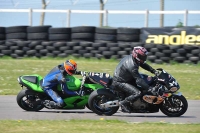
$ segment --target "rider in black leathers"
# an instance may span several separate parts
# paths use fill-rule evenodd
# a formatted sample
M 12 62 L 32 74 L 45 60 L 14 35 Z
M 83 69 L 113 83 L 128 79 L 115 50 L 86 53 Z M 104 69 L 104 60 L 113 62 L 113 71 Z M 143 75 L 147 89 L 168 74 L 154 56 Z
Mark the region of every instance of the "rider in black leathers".
M 154 91 L 154 88 L 148 85 L 141 77 L 138 71 L 139 67 L 139 66 L 148 71 L 155 74 L 157 71 L 147 64 L 145 62 L 147 58 L 147 50 L 143 47 L 134 47 L 132 54 L 127 56 L 123 58 L 117 66 L 114 72 L 113 81 L 112 86 L 113 84 L 114 88 L 118 89 L 127 93 L 131 95 L 127 97 L 123 101 L 119 102 L 123 112 L 130 112 L 131 111 L 128 105 L 130 101 L 132 102 L 138 98 L 140 96 L 141 92 L 140 90 L 135 87 L 135 86 L 139 86 L 145 90 L 143 91 L 150 92 Z

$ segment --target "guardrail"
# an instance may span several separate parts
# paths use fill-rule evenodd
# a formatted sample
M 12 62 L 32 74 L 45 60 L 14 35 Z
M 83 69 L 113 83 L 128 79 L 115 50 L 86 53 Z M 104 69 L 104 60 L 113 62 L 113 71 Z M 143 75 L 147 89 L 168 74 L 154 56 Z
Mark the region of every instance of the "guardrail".
M 148 27 L 149 19 L 149 14 L 183 14 L 184 20 L 184 26 L 187 26 L 188 18 L 188 14 L 200 14 L 200 10 L 198 11 L 187 10 L 177 11 L 153 11 L 147 10 L 141 11 L 131 10 L 127 11 L 117 10 L 59 10 L 35 9 L 29 8 L 31 9 L 0 9 L 0 12 L 27 12 L 29 15 L 29 25 L 32 26 L 32 16 L 33 12 L 44 12 L 61 13 L 66 13 L 67 22 L 66 27 L 70 27 L 71 14 L 76 13 L 93 14 L 104 14 L 104 26 L 108 26 L 108 14 L 143 14 L 145 18 L 144 27 Z

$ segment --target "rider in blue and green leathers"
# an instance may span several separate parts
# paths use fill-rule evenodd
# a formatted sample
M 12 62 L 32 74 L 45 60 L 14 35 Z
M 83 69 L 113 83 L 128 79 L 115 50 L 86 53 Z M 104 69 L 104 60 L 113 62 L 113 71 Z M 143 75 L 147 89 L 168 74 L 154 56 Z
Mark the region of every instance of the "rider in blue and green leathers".
M 77 71 L 77 64 L 74 60 L 70 59 L 71 60 L 67 60 L 63 63 L 55 67 L 45 76 L 43 80 L 42 87 L 45 93 L 52 98 L 53 101 L 47 100 L 45 100 L 43 104 L 51 108 L 61 108 L 66 105 L 65 104 L 63 100 L 53 89 L 53 87 L 59 85 L 57 84 L 61 84 L 61 88 L 63 92 L 69 95 L 78 95 L 82 92 L 72 91 L 71 91 L 67 88 L 65 76 L 68 75 L 79 74 L 83 73 L 81 71 Z

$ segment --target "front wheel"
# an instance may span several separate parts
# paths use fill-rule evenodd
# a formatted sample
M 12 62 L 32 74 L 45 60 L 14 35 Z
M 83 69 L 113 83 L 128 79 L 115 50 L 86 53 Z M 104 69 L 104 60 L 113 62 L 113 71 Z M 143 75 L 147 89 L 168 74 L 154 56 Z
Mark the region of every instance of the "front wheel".
M 180 95 L 174 95 L 170 96 L 171 97 L 165 99 L 160 107 L 161 112 L 162 112 L 166 115 L 170 117 L 178 117 L 182 115 L 186 112 L 188 107 L 188 103 L 185 97 L 182 95 L 178 96 Z
M 92 109 L 90 108 L 88 102 L 85 106 L 90 110 Z
M 103 115 L 110 116 L 117 112 L 117 109 L 118 111 L 119 107 L 101 108 L 100 104 L 106 103 L 106 102 L 115 100 L 115 95 L 108 90 L 106 89 L 99 89 L 94 91 L 90 94 L 88 102 L 89 104 L 89 106 L 93 112 L 99 115 Z
M 23 109 L 27 111 L 38 111 L 44 108 L 44 105 L 41 104 L 41 100 L 40 99 L 37 95 L 37 94 L 30 90 L 26 89 L 22 89 L 18 94 L 16 99 L 19 106 Z

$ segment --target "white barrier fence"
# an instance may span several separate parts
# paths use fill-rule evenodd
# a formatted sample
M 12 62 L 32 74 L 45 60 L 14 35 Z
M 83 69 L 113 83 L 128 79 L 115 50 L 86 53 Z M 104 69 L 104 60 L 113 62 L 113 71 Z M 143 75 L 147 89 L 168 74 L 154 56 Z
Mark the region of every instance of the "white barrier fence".
M 108 26 L 108 14 L 143 14 L 145 18 L 144 27 L 148 27 L 149 21 L 149 14 L 183 14 L 184 20 L 184 26 L 187 26 L 188 20 L 188 14 L 200 14 L 200 10 L 198 11 L 187 10 L 179 11 L 149 11 L 151 10 L 138 11 L 132 10 L 134 11 L 129 10 L 131 11 L 114 10 L 80 10 L 57 10 L 37 9 L 33 9 L 29 8 L 31 9 L 0 9 L 0 12 L 27 12 L 29 15 L 29 25 L 32 26 L 32 16 L 33 12 L 43 12 L 60 13 L 66 13 L 67 22 L 66 26 L 69 27 L 70 27 L 71 14 L 76 13 L 93 14 L 104 14 L 104 26 Z

